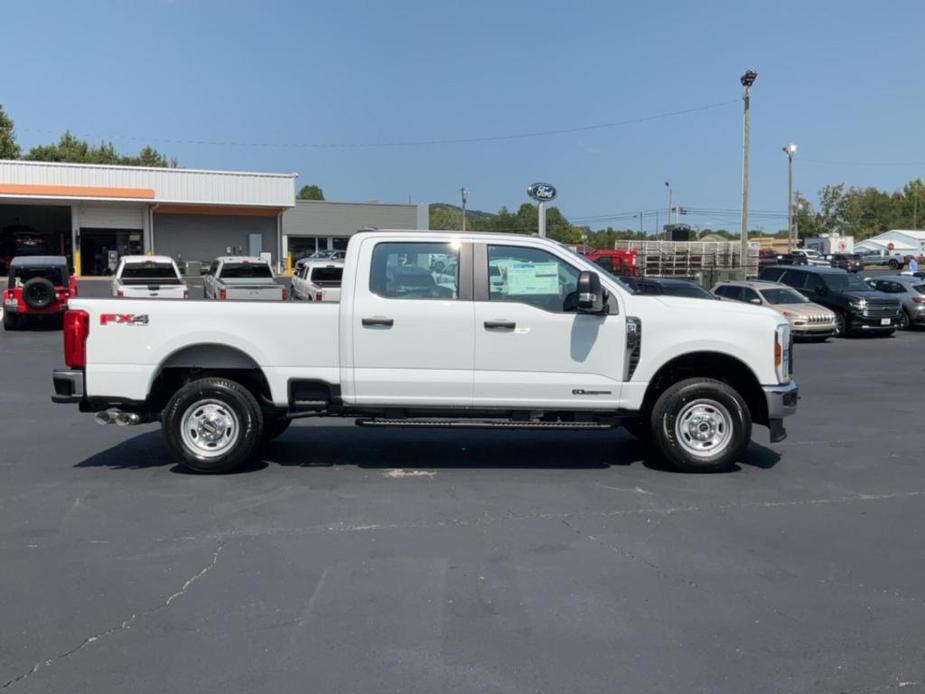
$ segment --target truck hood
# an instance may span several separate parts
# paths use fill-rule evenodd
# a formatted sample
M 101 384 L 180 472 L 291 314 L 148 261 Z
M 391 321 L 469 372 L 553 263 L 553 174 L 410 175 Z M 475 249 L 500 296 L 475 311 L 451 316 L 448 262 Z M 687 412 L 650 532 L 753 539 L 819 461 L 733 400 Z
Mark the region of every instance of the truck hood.
M 771 319 L 776 323 L 786 323 L 779 312 L 763 306 L 754 305 L 742 302 L 700 299 L 659 295 L 635 295 L 633 300 L 648 299 L 656 301 L 673 310 L 682 311 L 692 316 L 702 316 L 708 319 L 712 317 L 720 318 L 724 316 L 746 316 L 754 319 L 763 316 Z

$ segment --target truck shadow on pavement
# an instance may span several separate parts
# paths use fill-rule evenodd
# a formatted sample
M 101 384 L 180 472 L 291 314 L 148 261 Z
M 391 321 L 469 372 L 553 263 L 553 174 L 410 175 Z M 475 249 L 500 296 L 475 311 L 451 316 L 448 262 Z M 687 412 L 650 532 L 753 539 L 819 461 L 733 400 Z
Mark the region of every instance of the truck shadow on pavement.
M 264 449 L 261 461 L 240 470 L 237 474 L 259 471 L 271 465 L 287 467 L 318 467 L 353 466 L 363 469 L 450 469 L 454 468 L 545 469 L 597 469 L 638 464 L 655 471 L 680 475 L 650 453 L 645 446 L 627 433 L 618 430 L 605 432 L 570 432 L 414 430 L 377 430 L 340 426 L 295 426 Z M 188 474 L 171 459 L 158 431 L 150 431 L 127 440 L 77 463 L 76 468 L 107 467 L 114 470 L 139 470 L 168 466 L 172 472 Z M 753 441 L 736 471 L 743 466 L 765 469 L 772 469 L 781 458 L 775 451 Z

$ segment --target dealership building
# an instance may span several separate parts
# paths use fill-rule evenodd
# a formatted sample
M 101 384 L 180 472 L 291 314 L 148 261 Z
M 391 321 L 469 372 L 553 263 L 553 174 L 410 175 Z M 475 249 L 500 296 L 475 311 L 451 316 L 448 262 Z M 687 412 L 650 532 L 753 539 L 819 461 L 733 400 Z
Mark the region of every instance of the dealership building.
M 119 255 L 155 253 L 170 256 L 180 261 L 208 261 L 220 255 L 237 254 L 269 257 L 275 265 L 318 249 L 343 248 L 351 235 L 364 228 L 427 228 L 427 204 L 339 203 L 295 200 L 296 173 L 281 174 L 0 160 L 0 262 L 5 266 L 12 256 L 30 254 L 67 255 L 80 275 L 107 275 Z

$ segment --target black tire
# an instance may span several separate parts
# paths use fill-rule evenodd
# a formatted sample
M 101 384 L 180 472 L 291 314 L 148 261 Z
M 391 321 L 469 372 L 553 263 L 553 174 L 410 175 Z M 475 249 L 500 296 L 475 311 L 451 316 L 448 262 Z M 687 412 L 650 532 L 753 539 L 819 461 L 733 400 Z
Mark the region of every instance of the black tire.
M 651 415 L 651 426 L 654 444 L 667 462 L 682 472 L 705 473 L 723 472 L 732 469 L 751 438 L 752 420 L 747 404 L 738 392 L 724 382 L 707 378 L 691 378 L 676 383 L 663 392 L 656 402 Z M 701 432 L 716 443 L 712 450 L 708 443 L 695 438 Z M 681 416 L 687 423 L 686 427 L 678 422 Z
M 262 442 L 266 444 L 274 440 L 287 431 L 293 420 L 286 417 L 264 417 L 262 438 Z
M 44 277 L 35 277 L 23 283 L 22 290 L 22 294 L 23 302 L 29 307 L 35 309 L 46 309 L 52 305 L 57 301 L 57 297 L 53 283 Z
M 891 259 L 888 264 L 891 269 L 895 270 L 900 268 L 901 267 L 898 261 L 894 259 Z
M 208 377 L 193 381 L 182 387 L 169 401 L 162 414 L 163 431 L 168 448 L 182 466 L 195 473 L 216 474 L 232 472 L 253 461 L 259 448 L 263 430 L 263 417 L 259 405 L 250 391 L 235 381 L 221 377 Z M 216 429 L 212 419 L 220 426 L 225 425 L 224 429 Z M 216 442 L 208 438 L 217 435 L 221 438 Z
M 843 313 L 836 311 L 835 314 L 835 332 L 834 336 L 837 337 L 844 338 L 848 336 L 847 321 Z
M 900 330 L 909 330 L 911 326 L 911 318 L 906 310 L 902 309 L 900 312 L 899 320 L 896 327 Z
M 19 316 L 11 313 L 7 311 L 4 311 L 3 318 L 3 326 L 6 331 L 14 331 L 19 329 Z

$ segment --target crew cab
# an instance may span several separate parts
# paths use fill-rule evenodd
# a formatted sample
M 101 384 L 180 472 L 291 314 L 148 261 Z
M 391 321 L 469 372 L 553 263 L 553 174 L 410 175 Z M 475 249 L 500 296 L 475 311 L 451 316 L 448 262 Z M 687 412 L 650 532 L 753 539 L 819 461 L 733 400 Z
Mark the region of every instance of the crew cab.
M 3 293 L 3 322 L 5 330 L 16 330 L 32 320 L 53 319 L 60 320 L 71 298 L 77 295 L 77 286 L 75 277 L 70 273 L 67 259 L 62 256 L 28 256 L 15 258 L 10 261 L 7 289 Z
M 134 301 L 79 299 L 65 317 L 64 345 L 66 368 L 53 372 L 54 402 L 75 404 L 104 423 L 161 422 L 167 445 L 175 459 L 194 472 L 215 473 L 232 471 L 259 457 L 262 444 L 281 434 L 296 417 L 352 417 L 361 426 L 419 428 L 446 427 L 600 431 L 623 425 L 681 471 L 727 471 L 744 454 L 754 423 L 769 426 L 771 443 L 786 437 L 782 419 L 796 411 L 798 390 L 791 376 L 791 328 L 780 313 L 761 307 L 680 297 L 638 295 L 590 261 L 554 241 L 519 235 L 434 231 L 382 230 L 358 233 L 349 240 L 340 303 L 292 302 L 271 304 Z M 439 256 L 444 268 L 455 264 L 455 278 L 438 283 L 431 267 Z
M 298 267 L 291 280 L 290 297 L 295 300 L 318 301 L 340 301 L 341 285 L 344 266 L 343 262 L 320 259 L 308 262 Z
M 206 299 L 248 301 L 284 301 L 288 299 L 288 289 L 276 282 L 272 268 L 267 261 L 257 257 L 229 256 L 218 258 L 212 262 L 204 277 L 204 295 Z
M 172 258 L 165 256 L 122 256 L 111 283 L 112 296 L 120 298 L 162 298 L 185 299 L 189 298 L 189 288 L 184 281 L 176 264 Z

